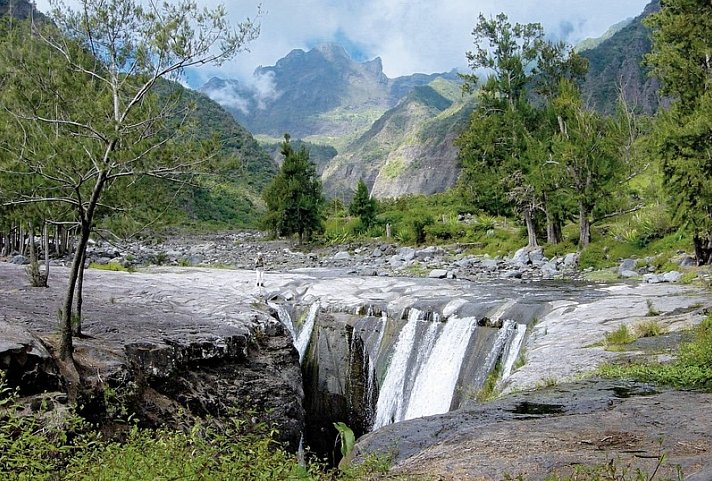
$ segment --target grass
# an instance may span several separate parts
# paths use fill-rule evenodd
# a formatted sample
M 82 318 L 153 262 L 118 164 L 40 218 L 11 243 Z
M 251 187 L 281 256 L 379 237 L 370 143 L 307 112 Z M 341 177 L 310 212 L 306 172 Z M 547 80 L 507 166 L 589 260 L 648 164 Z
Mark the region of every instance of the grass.
M 635 363 L 623 365 L 606 364 L 599 369 L 599 374 L 606 377 L 630 379 L 670 386 L 681 389 L 695 389 L 712 390 L 712 316 L 709 316 L 698 326 L 693 331 L 694 339 L 680 346 L 677 359 L 671 363 Z
M 126 267 L 122 264 L 116 263 L 98 264 L 100 263 L 91 262 L 88 267 L 91 269 L 94 269 L 107 271 L 122 272 L 135 272 L 135 270 L 132 266 Z

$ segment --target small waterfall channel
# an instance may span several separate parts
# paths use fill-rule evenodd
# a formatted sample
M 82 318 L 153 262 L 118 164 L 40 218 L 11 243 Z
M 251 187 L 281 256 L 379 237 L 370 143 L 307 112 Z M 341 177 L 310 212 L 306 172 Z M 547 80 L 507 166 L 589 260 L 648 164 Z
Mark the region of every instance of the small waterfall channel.
M 358 436 L 392 423 L 450 411 L 473 399 L 496 366 L 500 366 L 500 386 L 511 374 L 525 339 L 527 325 L 537 314 L 528 306 L 521 306 L 517 300 L 488 300 L 479 303 L 451 300 L 443 306 L 415 303 L 395 315 L 382 306 L 362 306 L 359 313 L 334 311 L 317 301 L 287 307 L 276 302 L 270 304 L 292 336 L 302 364 L 307 422 L 305 440 L 315 452 L 332 453 L 335 435 L 332 422 L 345 422 Z

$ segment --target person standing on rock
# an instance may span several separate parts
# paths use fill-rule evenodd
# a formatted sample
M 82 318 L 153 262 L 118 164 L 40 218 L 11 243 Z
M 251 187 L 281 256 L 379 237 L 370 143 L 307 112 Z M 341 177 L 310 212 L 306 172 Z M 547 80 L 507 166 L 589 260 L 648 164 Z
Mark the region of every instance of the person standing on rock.
M 264 287 L 264 257 L 262 252 L 258 252 L 255 260 L 256 278 L 256 283 L 257 287 Z

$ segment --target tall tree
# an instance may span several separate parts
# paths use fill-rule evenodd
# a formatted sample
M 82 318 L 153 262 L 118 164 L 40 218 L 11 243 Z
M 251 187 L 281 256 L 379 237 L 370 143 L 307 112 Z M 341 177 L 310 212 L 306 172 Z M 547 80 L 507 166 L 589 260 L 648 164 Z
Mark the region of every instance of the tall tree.
M 620 136 L 621 130 L 614 119 L 604 117 L 584 107 L 579 90 L 573 83 L 563 80 L 561 90 L 553 105 L 557 115 L 559 131 L 554 138 L 553 149 L 553 161 L 563 167 L 567 179 L 566 183 L 578 208 L 579 224 L 579 247 L 585 247 L 591 242 L 591 225 L 595 209 L 603 204 L 619 186 L 619 182 L 625 175 L 626 170 L 622 160 L 621 147 L 625 145 Z
M 349 212 L 351 215 L 359 217 L 361 224 L 364 229 L 368 229 L 372 225 L 375 220 L 377 206 L 376 202 L 377 201 L 370 196 L 366 183 L 361 178 L 358 183 L 354 196 L 349 206 Z
M 549 163 L 551 138 L 555 131 L 555 121 L 545 108 L 557 93 L 561 78 L 579 79 L 586 72 L 586 62 L 564 44 L 545 41 L 542 27 L 538 24 L 511 24 L 503 13 L 492 19 L 488 19 L 481 15 L 473 33 L 475 40 L 475 50 L 466 54 L 470 68 L 475 72 L 482 68 L 491 73 L 479 87 L 478 104 L 471 117 L 469 126 L 458 139 L 463 170 L 460 185 L 481 208 L 502 212 L 502 207 L 509 206 L 521 215 L 527 228 L 529 247 L 537 246 L 536 211 L 544 210 L 551 225 L 549 240 L 558 241 L 560 237 L 561 208 L 557 193 L 560 189 L 555 181 L 561 176 L 553 175 L 554 169 Z M 466 90 L 473 90 L 479 79 L 476 73 L 464 75 Z
M 673 215 L 692 233 L 697 264 L 712 264 L 712 19 L 712 4 L 707 0 L 662 0 L 660 11 L 648 17 L 645 23 L 651 28 L 653 41 L 652 52 L 645 58 L 652 72 L 662 83 L 661 91 L 673 101 L 669 110 L 659 112 L 654 126 L 653 139 L 655 150 L 662 161 L 664 184 L 672 200 Z
M 263 192 L 263 197 L 268 208 L 264 221 L 264 226 L 278 236 L 291 236 L 296 234 L 300 244 L 314 233 L 322 232 L 322 209 L 325 203 L 323 195 L 321 182 L 316 172 L 316 165 L 309 159 L 309 154 L 304 145 L 295 151 L 290 143 L 290 136 L 286 133 L 281 148 L 281 153 L 284 159 L 279 171 Z
M 225 8 L 201 9 L 191 0 L 180 0 L 174 3 L 144 3 L 133 0 L 80 0 L 78 11 L 58 2 L 52 12 L 53 25 L 31 25 L 31 31 L 13 29 L 1 47 L 0 76 L 6 78 L 8 89 L 3 92 L 6 109 L 3 151 L 3 175 L 24 179 L 32 185 L 14 194 L 6 203 L 13 205 L 50 202 L 64 203 L 72 207 L 79 227 L 79 235 L 62 310 L 60 359 L 72 359 L 72 306 L 87 244 L 106 191 L 122 179 L 145 177 L 179 178 L 204 158 L 204 152 L 196 151 L 179 123 L 172 121 L 180 114 L 174 97 L 155 95 L 161 79 L 177 79 L 185 68 L 220 63 L 235 56 L 258 34 L 258 26 L 249 19 L 234 28 L 227 23 Z

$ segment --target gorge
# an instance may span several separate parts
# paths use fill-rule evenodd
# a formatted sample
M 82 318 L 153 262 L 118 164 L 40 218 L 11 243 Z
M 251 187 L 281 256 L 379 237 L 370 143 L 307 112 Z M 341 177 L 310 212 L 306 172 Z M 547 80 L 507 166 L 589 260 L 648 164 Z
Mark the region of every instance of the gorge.
M 109 387 L 120 394 L 146 425 L 169 424 L 181 408 L 196 416 L 224 415 L 235 407 L 246 412 L 269 411 L 268 419 L 279 428 L 281 439 L 295 449 L 302 433 L 313 451 L 332 453 L 336 436 L 332 422 L 346 422 L 359 436 L 372 431 L 362 449 L 384 445 L 372 439 L 398 437 L 401 443 L 416 443 L 413 426 L 445 416 L 456 417 L 479 404 L 476 395 L 497 365 L 498 386 L 505 394 L 527 391 L 552 382 L 560 384 L 577 379 L 605 361 L 621 357 L 599 345 L 605 334 L 624 324 L 632 324 L 645 318 L 652 306 L 668 329 L 675 333 L 699 321 L 712 302 L 703 290 L 669 284 L 637 284 L 598 285 L 589 283 L 491 281 L 485 284 L 466 280 L 354 275 L 349 268 L 306 268 L 267 273 L 263 295 L 253 285 L 252 271 L 188 267 L 154 267 L 133 273 L 88 270 L 85 337 L 77 340 L 76 358 L 87 383 L 87 404 L 98 421 L 111 422 L 111 413 L 102 412 L 102 393 Z M 38 289 L 25 288 L 24 269 L 0 262 L 3 296 L 2 363 L 29 396 L 45 390 L 62 391 L 62 382 L 49 354 L 55 338 L 54 302 L 61 291 L 64 270 L 57 266 L 52 288 Z M 643 349 L 624 356 L 646 356 Z

